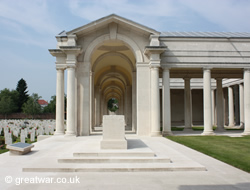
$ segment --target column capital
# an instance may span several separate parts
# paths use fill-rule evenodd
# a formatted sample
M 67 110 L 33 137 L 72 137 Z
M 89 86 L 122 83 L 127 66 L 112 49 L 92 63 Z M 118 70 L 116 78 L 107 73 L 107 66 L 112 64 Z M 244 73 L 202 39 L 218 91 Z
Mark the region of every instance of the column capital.
M 67 69 L 75 69 L 77 67 L 74 65 L 67 65 Z
M 187 80 L 191 80 L 191 78 L 189 77 L 185 77 L 182 79 L 186 81 Z
M 161 66 L 161 67 L 163 70 L 164 71 L 170 71 L 170 68 L 165 66 Z
M 244 68 L 244 72 L 250 72 L 250 68 Z
M 216 77 L 218 78 L 214 78 L 219 81 L 220 79 L 222 82 L 223 78 L 219 77 Z
M 211 72 L 212 67 L 203 67 L 203 71 L 210 71 Z
M 56 65 L 56 70 L 59 71 L 64 71 L 66 68 L 66 66 L 64 65 Z
M 159 70 L 159 66 L 154 65 L 149 67 L 151 68 L 149 69 L 154 70 Z

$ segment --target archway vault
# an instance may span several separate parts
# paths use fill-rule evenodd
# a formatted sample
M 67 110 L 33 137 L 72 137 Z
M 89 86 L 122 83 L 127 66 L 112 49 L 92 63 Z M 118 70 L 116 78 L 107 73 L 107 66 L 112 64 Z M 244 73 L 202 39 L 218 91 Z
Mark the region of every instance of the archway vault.
M 136 69 L 136 60 L 135 53 L 132 48 L 125 43 L 120 40 L 105 40 L 88 50 L 92 49 L 91 57 L 89 57 L 91 65 L 91 69 L 94 74 L 93 83 L 93 89 L 95 89 L 93 93 L 94 101 L 92 102 L 94 114 L 92 116 L 93 123 L 92 127 L 101 126 L 102 122 L 102 116 L 108 114 L 107 103 L 111 98 L 116 98 L 119 102 L 119 108 L 115 114 L 124 115 L 127 125 L 132 127 L 131 120 L 132 115 L 131 111 L 132 107 L 132 95 L 133 73 Z

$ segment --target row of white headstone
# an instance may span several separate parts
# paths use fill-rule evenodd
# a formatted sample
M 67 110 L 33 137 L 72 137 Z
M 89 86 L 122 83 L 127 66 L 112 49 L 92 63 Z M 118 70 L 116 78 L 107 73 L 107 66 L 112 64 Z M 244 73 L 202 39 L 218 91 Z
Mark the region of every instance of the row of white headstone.
M 0 120 L 0 134 L 1 134 L 3 130 L 5 140 L 5 144 L 13 144 L 13 142 L 12 135 L 16 137 L 20 137 L 20 141 L 24 143 L 25 143 L 25 139 L 28 138 L 28 134 L 30 134 L 30 141 L 34 142 L 35 141 L 35 137 L 39 135 L 53 135 L 56 126 L 55 125 L 55 120 Z

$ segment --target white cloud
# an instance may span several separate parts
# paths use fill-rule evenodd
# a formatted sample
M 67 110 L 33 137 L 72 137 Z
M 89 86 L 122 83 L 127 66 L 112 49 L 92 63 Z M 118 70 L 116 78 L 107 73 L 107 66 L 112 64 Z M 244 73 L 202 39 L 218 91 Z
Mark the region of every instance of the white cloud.
M 74 0 L 72 1 L 68 1 L 72 14 L 76 15 L 87 20 L 92 21 L 108 15 L 114 13 L 141 23 L 155 28 L 162 29 L 162 25 L 168 21 L 165 20 L 175 19 L 174 23 L 183 25 L 188 22 L 200 22 L 201 18 L 205 22 L 209 22 L 217 26 L 228 31 L 250 31 L 250 26 L 246 23 L 248 18 L 250 18 L 250 0 L 175 0 L 110 0 Z M 190 16 L 197 14 L 197 18 Z
M 0 2 L 0 19 L 1 17 L 6 20 L 4 21 L 7 22 L 14 23 L 28 27 L 37 32 L 42 33 L 50 33 L 54 34 L 58 32 L 60 30 L 54 24 L 51 20 L 50 15 L 48 10 L 47 1 L 43 0 L 11 0 L 3 0 L 1 1 Z
M 114 13 L 141 23 L 153 26 L 152 25 L 156 26 L 160 22 L 159 17 L 169 17 L 178 15 L 177 12 L 182 8 L 178 8 L 178 11 L 177 10 L 174 4 L 176 2 L 173 0 L 138 0 L 134 1 L 128 0 L 90 0 L 84 1 L 78 0 L 69 1 L 69 6 L 71 10 L 72 14 L 79 16 L 90 21 L 92 21 L 100 18 Z M 149 24 L 149 20 L 152 22 Z

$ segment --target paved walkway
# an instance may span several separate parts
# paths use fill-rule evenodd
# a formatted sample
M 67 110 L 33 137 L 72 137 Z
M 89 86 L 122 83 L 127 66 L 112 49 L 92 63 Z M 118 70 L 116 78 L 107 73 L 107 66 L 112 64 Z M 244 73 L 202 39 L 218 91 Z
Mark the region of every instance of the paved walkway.
M 105 189 L 134 190 L 140 189 L 147 190 L 159 190 L 164 189 L 175 190 L 229 190 L 233 189 L 242 190 L 250 190 L 250 174 L 210 157 L 162 137 L 144 137 L 139 139 L 146 143 L 151 149 L 159 154 L 164 154 L 173 159 L 173 163 L 179 162 L 192 161 L 206 167 L 207 171 L 185 171 L 163 172 L 75 172 L 71 173 L 63 172 L 22 172 L 22 168 L 28 166 L 53 164 L 53 156 L 58 159 L 58 156 L 67 156 L 80 148 L 84 147 L 85 142 L 94 142 L 100 140 L 102 136 L 92 136 L 88 137 L 67 138 L 63 137 L 53 137 L 36 143 L 32 153 L 21 156 L 9 156 L 9 153 L 0 154 L 0 190 L 9 189 L 44 189 L 48 190 L 53 189 L 68 189 L 101 190 Z M 54 180 L 65 180 L 78 183 L 53 183 L 49 183 L 51 178 Z M 189 133 L 185 132 L 174 132 L 178 135 L 186 135 Z M 127 135 L 128 139 L 139 138 L 134 135 Z M 47 179 L 46 183 L 35 183 L 43 179 Z M 12 182 L 6 184 L 5 179 L 10 180 L 10 177 L 5 176 L 11 176 Z M 29 179 L 31 183 L 24 183 Z M 22 184 L 18 185 L 21 181 L 22 179 Z M 234 133 L 233 136 L 238 134 Z

